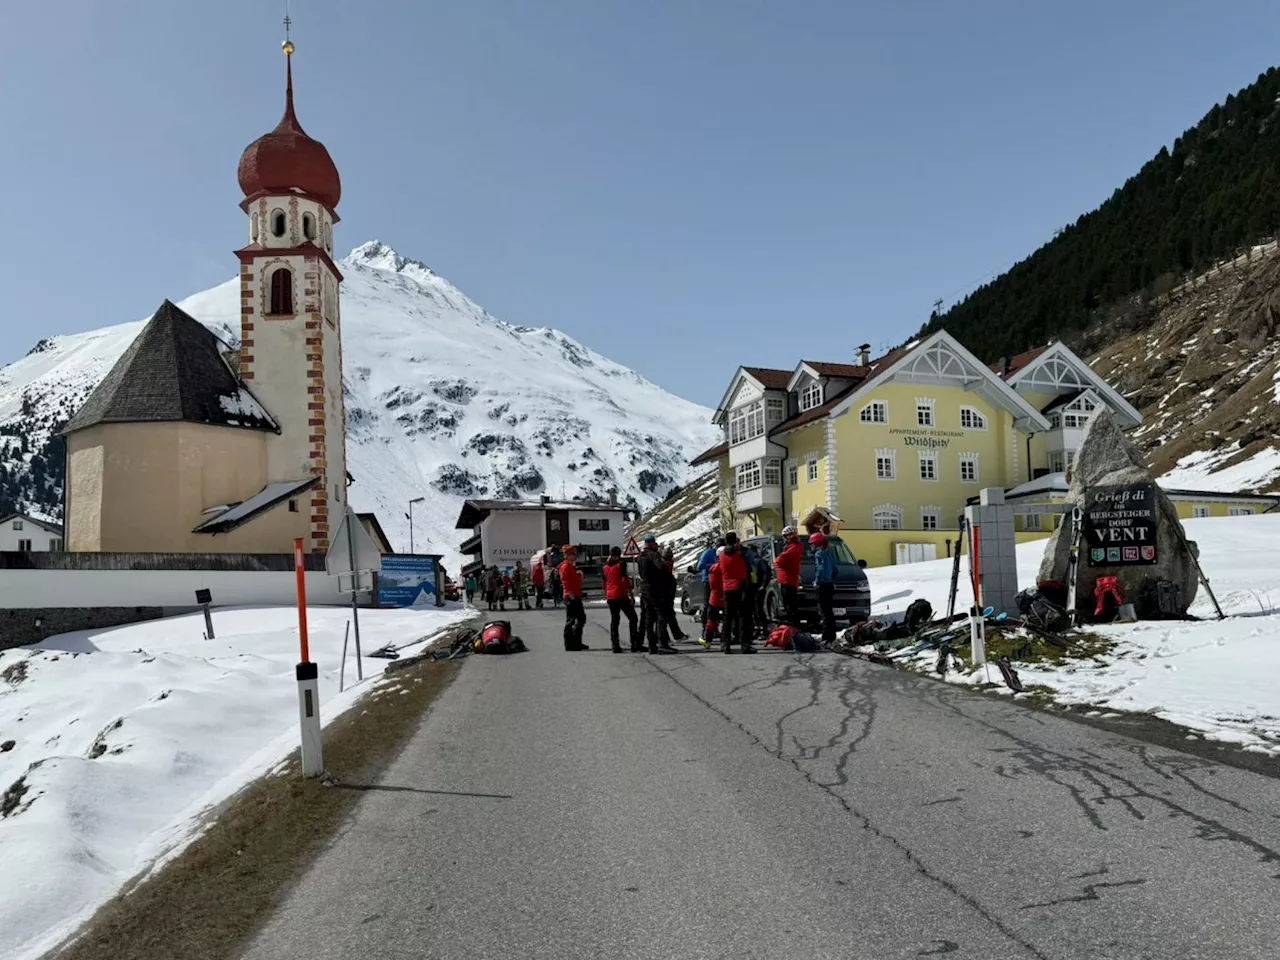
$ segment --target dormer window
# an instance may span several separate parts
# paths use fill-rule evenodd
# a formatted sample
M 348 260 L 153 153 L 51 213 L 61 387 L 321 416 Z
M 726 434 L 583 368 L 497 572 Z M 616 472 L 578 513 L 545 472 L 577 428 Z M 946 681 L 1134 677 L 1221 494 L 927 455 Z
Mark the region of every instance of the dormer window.
M 801 392 L 799 402 L 800 411 L 805 411 L 816 408 L 823 403 L 823 393 L 821 384 L 817 380 L 812 380 L 808 384 Z

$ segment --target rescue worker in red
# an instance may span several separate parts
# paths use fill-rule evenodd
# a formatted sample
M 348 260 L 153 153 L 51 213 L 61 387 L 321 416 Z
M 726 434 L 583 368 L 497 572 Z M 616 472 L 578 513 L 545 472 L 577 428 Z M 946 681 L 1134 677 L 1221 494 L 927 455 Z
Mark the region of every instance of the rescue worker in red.
M 564 560 L 558 569 L 562 586 L 566 613 L 566 622 L 564 630 L 564 645 L 566 651 L 580 651 L 590 649 L 582 640 L 583 632 L 586 622 L 586 617 L 582 598 L 583 576 L 576 566 L 576 546 L 569 545 L 564 548 Z
M 787 525 L 781 533 L 786 542 L 784 549 L 774 561 L 783 607 L 783 623 L 795 626 L 799 625 L 798 602 L 798 592 L 800 584 L 800 570 L 804 549 L 795 526 Z
M 723 585 L 723 572 L 718 561 L 723 552 L 722 547 L 717 554 L 717 561 L 708 568 L 707 573 L 708 594 L 704 615 L 703 633 L 700 642 L 703 647 L 710 649 L 712 642 L 720 636 L 724 600 Z
M 603 566 L 603 577 L 607 603 L 610 613 L 610 635 L 613 653 L 622 653 L 619 628 L 621 617 L 625 616 L 628 621 L 631 652 L 643 652 L 636 613 L 631 597 L 631 582 L 627 572 L 626 564 L 621 555 L 621 547 L 613 546 Z
M 531 576 L 531 582 L 535 595 L 535 607 L 540 610 L 543 606 L 545 579 L 545 563 L 541 558 L 537 562 L 532 565 Z
M 722 653 L 729 653 L 731 643 L 738 643 L 743 654 L 755 653 L 750 632 L 750 612 L 746 607 L 748 600 L 748 582 L 750 571 L 746 558 L 742 554 L 736 533 L 726 533 L 724 551 L 717 564 L 722 571 L 724 599 L 724 620 L 721 643 Z

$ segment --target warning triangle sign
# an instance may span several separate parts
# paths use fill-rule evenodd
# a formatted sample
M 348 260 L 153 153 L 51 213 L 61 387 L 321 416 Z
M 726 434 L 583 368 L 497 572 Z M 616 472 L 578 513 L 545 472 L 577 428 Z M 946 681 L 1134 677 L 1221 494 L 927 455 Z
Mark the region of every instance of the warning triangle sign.
M 634 536 L 630 537 L 622 555 L 625 557 L 635 557 L 640 555 L 640 550 Z

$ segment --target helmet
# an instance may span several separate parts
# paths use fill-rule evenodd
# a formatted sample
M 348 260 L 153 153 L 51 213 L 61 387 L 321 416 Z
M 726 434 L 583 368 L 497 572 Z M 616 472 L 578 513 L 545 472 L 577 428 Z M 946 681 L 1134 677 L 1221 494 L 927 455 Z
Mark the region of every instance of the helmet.
M 811 546 L 818 547 L 826 546 L 826 537 L 820 532 L 815 532 L 810 536 L 808 541 Z
M 651 533 L 646 535 L 643 539 L 643 541 L 646 545 L 651 544 L 657 544 L 657 537 Z
M 784 537 L 794 536 L 798 534 L 797 528 L 793 525 L 787 525 L 782 529 L 781 534 Z

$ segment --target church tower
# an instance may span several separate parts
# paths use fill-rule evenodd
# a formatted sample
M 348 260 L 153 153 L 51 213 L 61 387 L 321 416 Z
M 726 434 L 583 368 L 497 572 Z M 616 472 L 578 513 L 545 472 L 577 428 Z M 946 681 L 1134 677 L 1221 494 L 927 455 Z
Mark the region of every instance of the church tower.
M 278 423 L 281 432 L 267 436 L 267 482 L 293 482 L 311 475 L 320 479 L 298 503 L 309 514 L 307 550 L 323 553 L 345 507 L 347 482 L 339 298 L 342 276 L 333 260 L 333 233 L 341 191 L 339 173 L 324 145 L 306 135 L 295 116 L 292 76 L 293 43 L 286 39 L 286 100 L 284 114 L 276 128 L 248 145 L 239 161 L 238 178 L 244 197 L 240 205 L 247 217 L 248 244 L 236 252 L 240 262 L 241 318 L 240 376 Z

